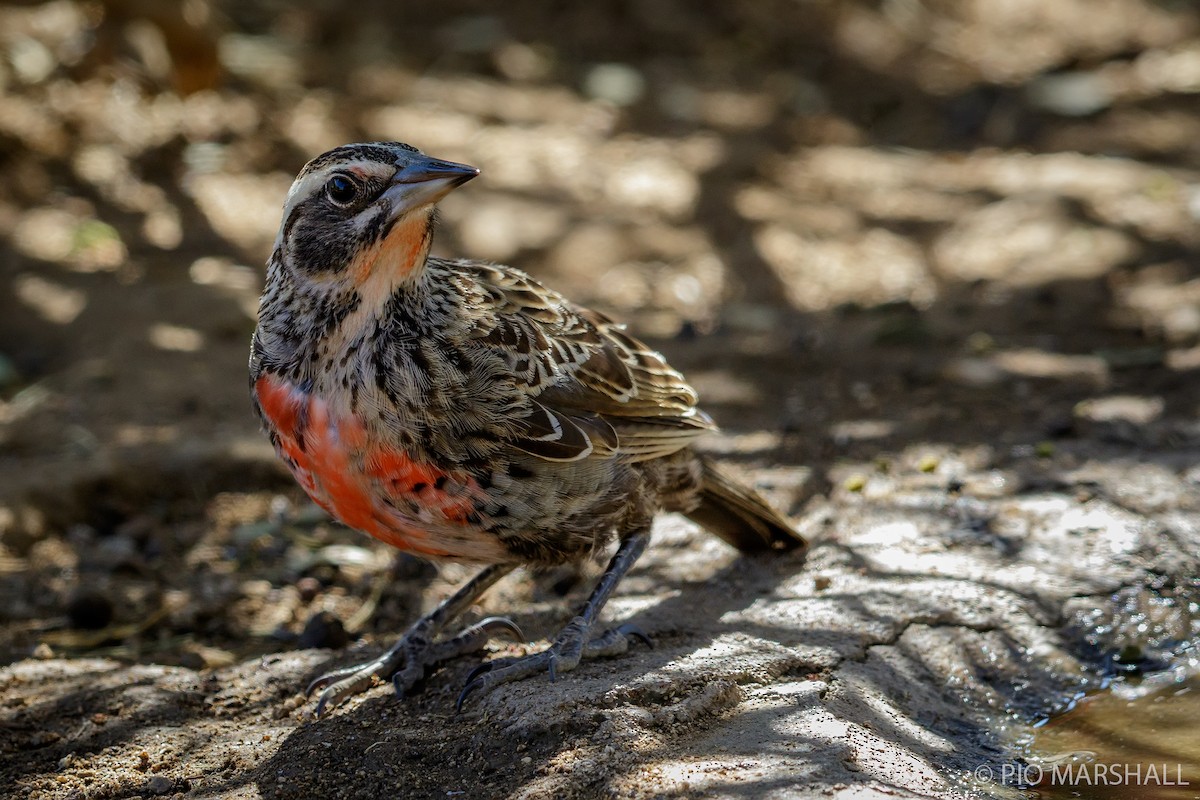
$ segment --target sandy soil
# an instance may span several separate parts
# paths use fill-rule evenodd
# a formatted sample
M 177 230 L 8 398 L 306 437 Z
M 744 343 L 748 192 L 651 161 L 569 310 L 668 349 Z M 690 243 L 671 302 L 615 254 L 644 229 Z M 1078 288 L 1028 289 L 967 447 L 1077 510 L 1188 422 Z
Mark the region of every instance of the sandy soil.
M 1005 752 L 997 719 L 1034 720 L 1098 678 L 1130 646 L 1149 669 L 1178 663 L 1195 634 L 1180 613 L 1193 596 L 1200 319 L 1196 256 L 1199 16 L 1189 5 L 1119 0 L 1042 3 L 655 3 L 503 12 L 469 1 L 397 15 L 388 3 L 361 3 L 352 16 L 321 4 L 196 4 L 177 18 L 136 2 L 56 2 L 0 7 L 0 655 L 0 789 L 15 797 L 581 796 L 948 795 L 993 789 L 960 783 L 984 754 Z M 623 587 L 609 617 L 635 617 L 658 645 L 550 682 L 508 686 L 456 717 L 451 702 L 475 659 L 458 659 L 402 703 L 382 688 L 315 724 L 299 691 L 322 668 L 373 653 L 467 575 L 395 555 L 316 513 L 273 460 L 249 413 L 244 362 L 255 302 L 285 189 L 303 161 L 329 146 L 369 138 L 397 138 L 484 169 L 482 178 L 445 201 L 440 251 L 516 263 L 562 291 L 627 320 L 691 377 L 725 432 L 710 442 L 821 540 L 809 562 L 742 560 L 678 520 L 664 520 L 654 551 Z M 510 613 L 538 644 L 567 619 L 597 568 L 512 577 L 474 613 Z M 1171 610 L 1140 634 L 1113 622 L 1122 589 Z M 996 655 L 1015 648 L 1047 662 L 1019 693 L 1018 665 Z

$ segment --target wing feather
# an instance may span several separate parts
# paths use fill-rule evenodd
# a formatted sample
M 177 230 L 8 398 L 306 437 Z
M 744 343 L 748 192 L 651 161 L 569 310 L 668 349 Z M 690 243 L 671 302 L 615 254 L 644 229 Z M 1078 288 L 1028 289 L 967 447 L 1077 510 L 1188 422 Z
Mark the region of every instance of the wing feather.
M 568 461 L 598 456 L 640 461 L 668 455 L 688 445 L 695 437 L 716 428 L 710 417 L 696 407 L 698 396 L 679 372 L 670 367 L 663 356 L 630 335 L 603 314 L 574 305 L 517 269 L 467 261 L 456 265 L 478 285 L 465 288 L 472 303 L 484 304 L 488 313 L 472 313 L 476 326 L 471 335 L 506 361 L 517 387 L 530 398 L 528 415 L 517 422 L 512 446 L 547 460 Z

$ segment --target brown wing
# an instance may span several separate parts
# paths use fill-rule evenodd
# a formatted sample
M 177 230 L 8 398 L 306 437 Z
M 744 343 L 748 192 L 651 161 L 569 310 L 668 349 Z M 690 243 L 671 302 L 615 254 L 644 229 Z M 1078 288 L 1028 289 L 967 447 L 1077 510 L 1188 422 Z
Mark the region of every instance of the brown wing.
M 478 321 L 471 335 L 507 360 L 518 389 L 529 395 L 533 411 L 520 421 L 514 447 L 542 458 L 566 461 L 613 454 L 634 462 L 664 456 L 683 448 L 697 436 L 716 427 L 710 418 L 696 407 L 697 395 L 680 373 L 670 367 L 661 355 L 633 337 L 602 314 L 574 305 L 516 269 L 475 263 L 462 266 L 478 284 L 473 301 L 489 306 L 490 313 L 471 315 Z

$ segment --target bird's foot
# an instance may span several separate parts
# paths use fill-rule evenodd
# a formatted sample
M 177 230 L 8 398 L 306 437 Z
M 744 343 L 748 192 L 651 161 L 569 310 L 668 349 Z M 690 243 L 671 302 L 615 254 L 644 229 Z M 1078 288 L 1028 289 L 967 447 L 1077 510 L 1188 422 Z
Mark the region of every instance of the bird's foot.
M 317 678 L 307 687 L 306 694 L 322 689 L 315 711 L 317 717 L 346 699 L 371 687 L 378 680 L 391 680 L 397 694 L 402 697 L 424 678 L 428 670 L 452 658 L 480 650 L 494 634 L 508 635 L 516 641 L 524 641 L 524 635 L 516 624 L 507 618 L 491 617 L 470 626 L 454 637 L 443 641 L 433 641 L 429 631 L 419 623 L 411 629 L 389 650 L 374 660 L 333 671 Z
M 653 641 L 642 631 L 632 624 L 624 624 L 609 630 L 597 637 L 589 639 L 590 627 L 582 617 L 576 617 L 559 633 L 552 645 L 543 651 L 519 658 L 499 659 L 481 664 L 470 673 L 456 703 L 456 711 L 460 711 L 468 695 L 480 691 L 486 692 L 501 684 L 521 679 L 547 671 L 552 682 L 559 674 L 571 671 L 584 659 L 615 656 L 627 651 L 632 640 L 638 640 L 653 649 Z

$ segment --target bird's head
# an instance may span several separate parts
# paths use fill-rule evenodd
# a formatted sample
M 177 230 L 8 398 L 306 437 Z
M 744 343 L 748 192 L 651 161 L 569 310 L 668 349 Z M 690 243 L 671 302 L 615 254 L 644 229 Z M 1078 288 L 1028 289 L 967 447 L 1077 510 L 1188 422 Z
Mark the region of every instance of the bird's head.
M 419 273 L 428 253 L 435 219 L 434 206 L 448 192 L 479 174 L 478 168 L 431 158 L 409 145 L 397 141 L 342 145 L 313 159 L 300 172 L 287 195 L 272 260 L 296 284 L 330 294 L 349 289 L 361 291 L 371 287 L 383 293 Z

